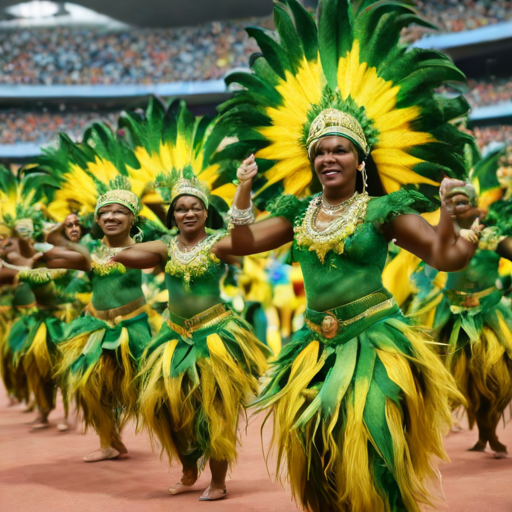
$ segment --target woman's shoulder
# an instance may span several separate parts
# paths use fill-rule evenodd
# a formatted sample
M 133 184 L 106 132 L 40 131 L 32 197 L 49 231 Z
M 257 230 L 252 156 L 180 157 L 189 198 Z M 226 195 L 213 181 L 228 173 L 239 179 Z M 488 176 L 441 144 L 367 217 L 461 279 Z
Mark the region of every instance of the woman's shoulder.
M 291 223 L 293 224 L 296 218 L 306 211 L 313 196 L 306 197 L 300 199 L 294 195 L 284 194 L 270 201 L 267 206 L 267 210 L 271 215 L 273 217 L 283 217 Z
M 375 222 L 382 224 L 389 222 L 399 215 L 412 214 L 419 214 L 435 210 L 436 206 L 421 193 L 415 190 L 402 189 L 383 196 L 370 198 L 367 208 L 366 221 Z

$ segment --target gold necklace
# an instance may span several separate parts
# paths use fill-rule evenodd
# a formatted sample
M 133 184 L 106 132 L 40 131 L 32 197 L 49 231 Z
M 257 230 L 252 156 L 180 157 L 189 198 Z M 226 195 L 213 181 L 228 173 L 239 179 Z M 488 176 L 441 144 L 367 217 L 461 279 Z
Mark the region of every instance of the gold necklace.
M 122 274 L 126 273 L 126 267 L 118 262 L 112 262 L 111 259 L 125 249 L 133 246 L 119 247 L 108 247 L 102 239 L 100 246 L 91 253 L 91 268 L 96 275 L 103 276 L 115 273 Z
M 180 250 L 178 238 L 173 238 L 170 243 L 168 250 L 168 261 L 165 268 L 165 272 L 175 277 L 183 279 L 185 291 L 190 291 L 190 282 L 193 278 L 197 278 L 203 276 L 208 271 L 212 264 L 217 265 L 221 263 L 215 254 L 210 249 L 221 239 L 229 234 L 225 232 L 221 232 L 214 235 L 207 236 L 189 249 L 185 251 Z
M 339 216 L 328 223 L 326 229 L 322 230 L 318 230 L 317 219 L 318 214 L 322 208 L 322 196 L 318 196 L 312 199 L 307 209 L 302 223 L 294 228 L 296 241 L 299 246 L 309 247 L 309 251 L 315 251 L 320 261 L 324 263 L 326 253 L 332 250 L 338 254 L 343 254 L 346 239 L 353 234 L 359 224 L 364 218 L 366 214 L 367 204 L 370 199 L 367 193 L 364 192 L 360 194 L 357 193 L 351 198 L 345 202 L 343 211 L 340 210 Z M 322 227 L 326 224 L 322 223 Z
M 347 206 L 350 202 L 354 200 L 357 195 L 357 190 L 352 197 L 347 200 L 341 202 L 341 203 L 334 205 L 330 204 L 326 199 L 322 193 L 321 197 L 321 201 L 322 209 L 326 214 L 331 215 L 336 215 Z

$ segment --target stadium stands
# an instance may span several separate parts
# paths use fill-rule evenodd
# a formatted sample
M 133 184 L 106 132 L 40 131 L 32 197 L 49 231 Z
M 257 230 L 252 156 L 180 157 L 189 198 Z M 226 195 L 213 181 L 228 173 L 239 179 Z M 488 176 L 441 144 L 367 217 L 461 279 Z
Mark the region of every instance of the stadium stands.
M 143 104 L 150 93 L 165 97 L 186 97 L 189 102 L 210 105 L 210 110 L 229 95 L 221 78 L 235 67 L 247 67 L 249 56 L 258 48 L 247 36 L 243 27 L 253 24 L 272 28 L 273 22 L 270 17 L 208 23 L 192 27 L 155 29 L 141 28 L 99 30 L 92 28 L 53 28 L 4 30 L 0 39 L 0 110 L 0 121 L 5 128 L 0 135 L 0 145 L 22 145 L 15 150 L 18 159 L 23 153 L 23 144 L 28 154 L 34 151 L 33 145 L 50 142 L 58 131 L 64 131 L 74 138 L 95 119 L 107 119 L 113 123 L 120 110 Z M 470 78 L 466 95 L 473 109 L 471 117 L 474 126 L 490 125 L 494 127 L 483 129 L 477 134 L 484 145 L 500 132 L 499 125 L 512 121 L 512 64 L 509 57 L 512 46 L 512 0 L 415 0 L 416 5 L 424 16 L 440 27 L 441 35 L 434 35 L 432 30 L 410 31 L 403 35 L 408 38 L 426 37 L 417 42 L 418 46 L 437 48 L 450 54 Z M 307 0 L 306 4 L 313 8 L 316 0 Z M 61 102 L 66 110 L 57 111 Z

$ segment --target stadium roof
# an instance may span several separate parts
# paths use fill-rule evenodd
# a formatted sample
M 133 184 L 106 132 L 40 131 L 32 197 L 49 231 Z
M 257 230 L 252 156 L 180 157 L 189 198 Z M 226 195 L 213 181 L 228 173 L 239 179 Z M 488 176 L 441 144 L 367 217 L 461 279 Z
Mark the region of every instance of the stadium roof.
M 271 15 L 273 4 L 273 0 L 146 0 L 142 2 L 138 0 L 72 0 L 73 3 L 78 4 L 115 19 L 132 25 L 144 27 L 166 27 L 191 26 L 212 21 L 217 21 Z M 0 8 L 5 8 L 19 3 L 24 0 L 0 0 Z

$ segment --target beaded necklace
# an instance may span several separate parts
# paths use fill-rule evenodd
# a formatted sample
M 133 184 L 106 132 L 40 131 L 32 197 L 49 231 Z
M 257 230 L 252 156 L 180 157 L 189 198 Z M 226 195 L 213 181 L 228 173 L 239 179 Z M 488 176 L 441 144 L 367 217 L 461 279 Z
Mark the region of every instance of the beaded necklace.
M 324 263 L 326 254 L 331 250 L 341 255 L 344 251 L 345 240 L 353 234 L 358 225 L 365 217 L 368 201 L 371 199 L 365 191 L 361 194 L 356 193 L 351 198 L 339 205 L 333 206 L 339 216 L 331 221 L 325 230 L 319 230 L 317 224 L 317 216 L 321 209 L 323 210 L 323 199 L 321 195 L 312 199 L 307 209 L 302 223 L 294 228 L 296 241 L 299 246 L 309 247 L 309 251 L 315 251 L 320 261 Z
M 126 267 L 118 262 L 112 262 L 111 259 L 125 249 L 132 246 L 124 247 L 108 247 L 102 240 L 100 247 L 93 251 L 91 255 L 91 268 L 94 273 L 99 276 L 104 276 L 115 273 L 122 274 L 126 273 Z
M 217 234 L 208 236 L 203 239 L 194 246 L 188 248 L 184 251 L 180 249 L 178 238 L 173 238 L 170 243 L 168 250 L 168 261 L 165 268 L 165 272 L 175 277 L 183 279 L 185 290 L 190 292 L 190 281 L 194 278 L 203 276 L 210 268 L 212 264 L 219 265 L 221 262 L 213 252 L 211 252 L 211 248 L 221 239 L 228 235 L 225 231 Z

